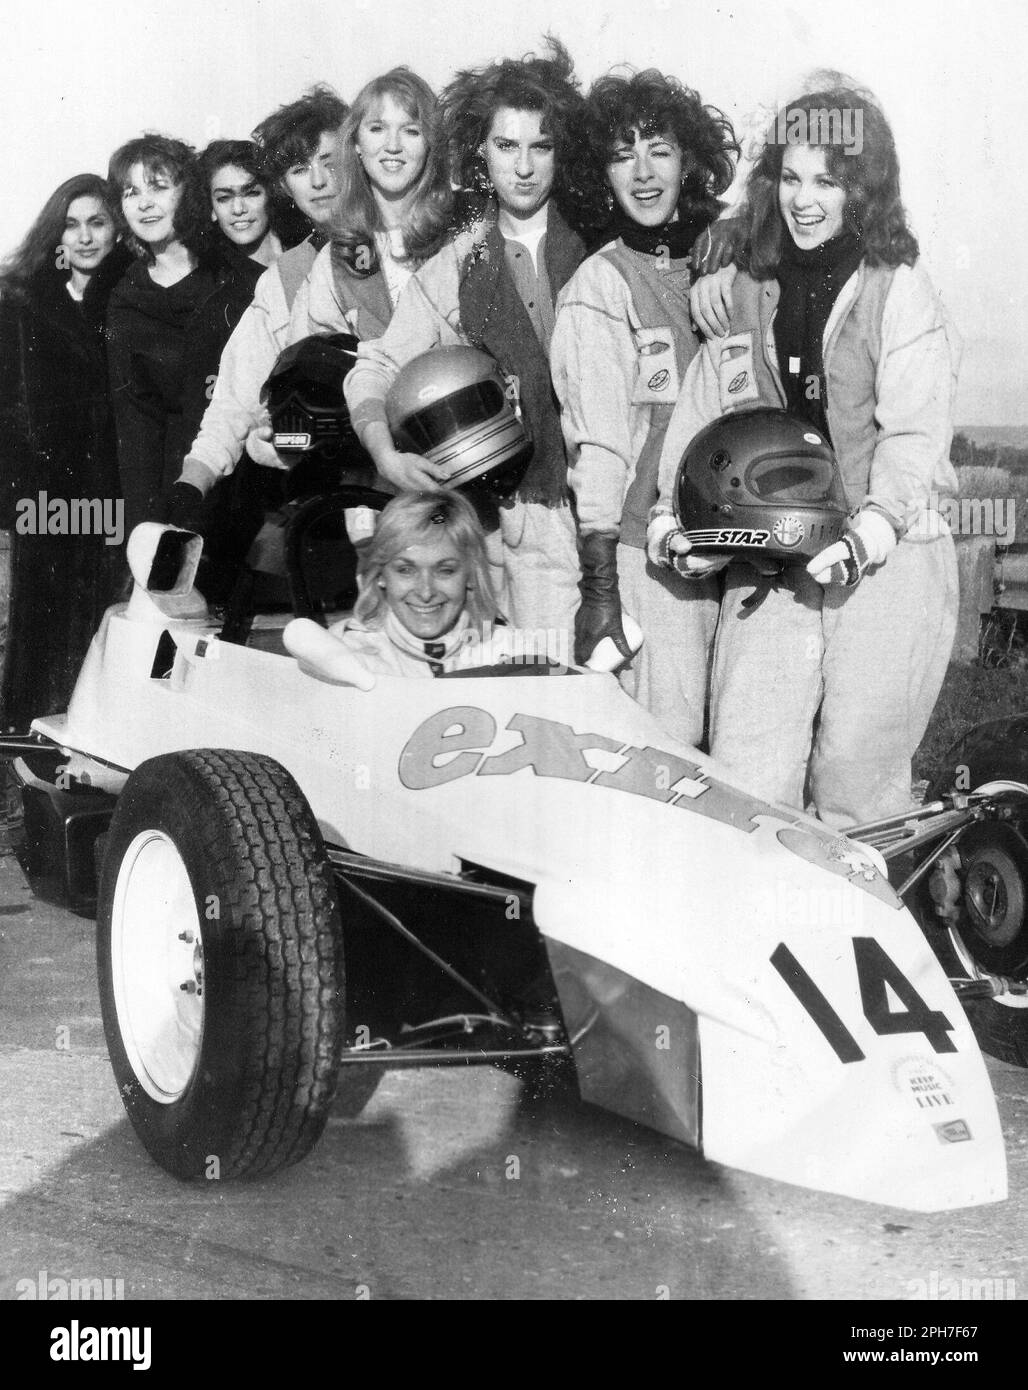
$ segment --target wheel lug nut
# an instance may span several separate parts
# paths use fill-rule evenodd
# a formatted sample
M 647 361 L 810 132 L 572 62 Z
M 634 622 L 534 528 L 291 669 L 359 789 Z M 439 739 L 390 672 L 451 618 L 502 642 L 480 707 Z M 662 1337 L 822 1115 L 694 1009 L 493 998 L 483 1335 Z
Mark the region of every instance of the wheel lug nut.
M 188 944 L 192 944 L 194 940 L 193 934 L 189 931 L 184 931 L 178 934 L 178 939 Z
M 189 993 L 197 993 L 197 986 L 195 981 L 189 980 L 182 983 L 179 987 L 181 991 Z

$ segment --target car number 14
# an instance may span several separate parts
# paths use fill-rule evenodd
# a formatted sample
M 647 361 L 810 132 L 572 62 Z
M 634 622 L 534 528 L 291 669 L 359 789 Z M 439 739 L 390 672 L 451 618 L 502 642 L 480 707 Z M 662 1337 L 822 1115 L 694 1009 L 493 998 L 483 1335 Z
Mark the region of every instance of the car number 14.
M 878 1036 L 922 1032 L 936 1053 L 955 1052 L 956 1046 L 949 1036 L 953 1026 L 942 1012 L 931 1009 L 877 940 L 872 937 L 853 937 L 852 941 L 862 1006 L 865 1017 Z M 809 1015 L 842 1063 L 864 1061 L 865 1053 L 819 987 L 784 943 L 779 943 L 770 958 L 771 963 Z M 887 985 L 904 1007 L 898 1011 L 890 1010 Z

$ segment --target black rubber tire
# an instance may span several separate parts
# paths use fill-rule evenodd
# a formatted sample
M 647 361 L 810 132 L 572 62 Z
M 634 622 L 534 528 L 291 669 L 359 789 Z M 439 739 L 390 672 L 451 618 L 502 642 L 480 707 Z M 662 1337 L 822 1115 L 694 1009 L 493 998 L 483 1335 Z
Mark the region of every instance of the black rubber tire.
M 134 770 L 118 802 L 107 838 L 98 905 L 98 966 L 103 1020 L 113 1068 L 129 1118 L 152 1158 L 174 1176 L 236 1178 L 266 1175 L 304 1158 L 320 1136 L 331 1109 L 344 1034 L 344 979 L 340 912 L 331 869 L 318 826 L 298 784 L 280 764 L 262 755 L 220 750 L 194 750 L 153 758 Z M 195 900 L 203 947 L 203 1021 L 197 1061 L 180 1096 L 170 1104 L 154 1099 L 140 1083 L 123 1042 L 114 989 L 111 935 L 115 891 L 125 853 L 141 833 L 153 829 L 169 837 L 183 862 Z M 220 908 L 214 921 L 204 909 L 214 895 Z
M 1021 980 L 1028 976 L 1025 966 L 1028 930 L 1025 913 L 1028 854 L 1023 823 L 974 826 L 958 842 L 963 862 L 961 877 L 962 896 L 960 918 L 955 928 L 965 951 L 982 971 Z M 1028 1067 L 1028 1007 L 1017 1007 L 998 999 L 970 1000 L 966 1012 L 981 1049 L 989 1055 L 1014 1065 Z M 1007 947 L 991 946 L 977 934 L 971 902 L 975 884 L 984 873 L 1000 886 L 996 899 L 998 912 L 1014 914 L 1005 925 L 1015 938 Z M 966 969 L 951 940 L 946 940 L 943 962 L 954 974 L 961 975 Z
M 967 1014 L 982 1050 L 993 1057 L 1021 1067 L 1028 1067 L 1028 1007 L 1014 1007 L 997 999 L 977 1000 Z M 1009 832 L 1009 840 L 993 849 L 987 843 L 969 855 L 965 863 L 965 876 L 993 862 L 1009 888 L 1003 899 L 1005 909 L 1017 914 L 1018 939 L 1023 949 L 1016 954 L 1023 961 L 1024 935 L 1028 925 L 1025 921 L 1025 877 L 1022 869 L 1024 857 L 1015 853 L 1025 843 L 1013 832 Z M 975 948 L 975 939 L 971 930 L 963 930 L 960 937 L 976 962 L 987 970 L 1001 970 L 1003 962 L 983 957 Z M 968 920 L 967 897 L 969 880 L 965 877 L 964 919 Z M 1018 970 L 1010 973 L 1016 978 L 1024 978 L 1023 969 Z

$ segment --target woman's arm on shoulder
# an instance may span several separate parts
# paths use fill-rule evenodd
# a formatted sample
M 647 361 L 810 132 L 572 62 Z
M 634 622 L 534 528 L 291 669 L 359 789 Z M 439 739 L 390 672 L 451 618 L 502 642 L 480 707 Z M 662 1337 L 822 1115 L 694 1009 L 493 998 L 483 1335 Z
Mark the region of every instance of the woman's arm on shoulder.
M 732 288 L 738 271 L 738 266 L 731 262 L 710 273 L 703 274 L 692 283 L 689 296 L 691 316 L 698 330 L 705 338 L 715 338 L 728 334 L 733 306 Z

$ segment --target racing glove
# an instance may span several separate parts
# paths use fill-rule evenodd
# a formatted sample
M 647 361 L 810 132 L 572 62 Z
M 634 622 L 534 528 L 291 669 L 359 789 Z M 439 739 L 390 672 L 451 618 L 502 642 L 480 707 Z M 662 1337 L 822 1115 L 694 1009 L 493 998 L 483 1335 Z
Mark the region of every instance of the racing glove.
M 603 638 L 610 637 L 618 653 L 627 661 L 634 653 L 623 626 L 616 560 L 617 536 L 607 532 L 586 532 L 579 536 L 579 553 L 582 572 L 580 583 L 581 603 L 575 618 L 575 661 L 581 665 L 585 665 Z
M 647 531 L 647 555 L 652 564 L 662 568 L 673 568 L 685 578 L 703 579 L 717 573 L 730 562 L 727 556 L 703 557 L 691 553 L 691 546 L 684 532 L 671 512 L 654 509 L 651 513 Z
M 807 571 L 820 585 L 852 587 L 857 585 L 871 566 L 882 564 L 897 544 L 897 536 L 892 524 L 884 513 L 872 508 L 864 508 L 850 521 L 848 529 L 839 540 L 821 551 L 806 566 Z
M 191 483 L 178 480 L 168 488 L 162 500 L 161 510 L 163 522 L 179 529 L 195 532 L 200 532 L 205 498 L 200 488 Z

